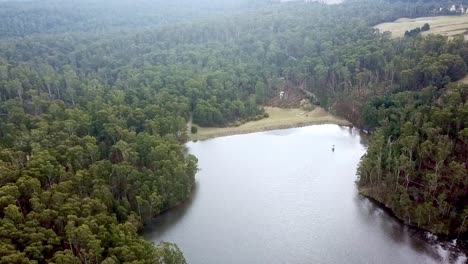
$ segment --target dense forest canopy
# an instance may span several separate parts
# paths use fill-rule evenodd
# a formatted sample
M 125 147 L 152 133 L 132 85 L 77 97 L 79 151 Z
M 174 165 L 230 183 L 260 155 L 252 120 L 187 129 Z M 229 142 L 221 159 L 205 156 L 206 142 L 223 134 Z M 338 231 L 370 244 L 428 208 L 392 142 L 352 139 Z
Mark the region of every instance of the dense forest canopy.
M 82 1 L 68 0 L 64 1 L 54 0 L 8 0 L 0 2 L 0 38 L 43 34 L 79 32 L 124 32 L 128 33 L 132 31 L 184 22 L 202 21 L 209 17 L 216 18 L 220 21 L 227 16 L 247 14 L 258 17 L 258 11 L 273 6 L 281 10 L 286 3 L 280 4 L 281 1 L 269 0 L 218 0 L 214 1 L 206 0 L 178 0 L 174 1 L 160 0 L 139 0 L 135 1 L 127 0 L 86 0 Z M 427 0 L 414 2 L 414 1 L 388 0 L 384 3 L 380 1 L 372 2 L 368 0 L 367 4 L 374 7 L 373 12 L 377 11 L 377 14 L 367 14 L 365 20 L 375 24 L 375 19 L 382 21 L 389 21 L 388 15 L 395 19 L 402 17 L 413 17 L 429 15 L 433 9 L 452 4 L 467 4 L 467 1 L 443 1 Z M 381 8 L 397 8 L 405 11 L 399 12 L 387 12 Z M 289 5 L 302 4 L 306 1 L 292 1 Z M 355 2 L 363 2 L 359 0 L 347 0 L 346 3 L 351 5 Z M 382 10 L 387 14 L 382 15 Z M 393 7 L 387 4 L 392 3 Z
M 448 85 L 445 89 L 429 86 L 416 92 L 403 92 L 388 96 L 374 98 L 366 110 L 366 116 L 370 123 L 380 120 L 379 127 L 374 134 L 368 152 L 362 161 L 359 170 L 360 177 L 359 184 L 363 192 L 374 197 L 394 210 L 395 214 L 409 224 L 428 229 L 438 233 L 459 235 L 467 232 L 468 228 L 465 224 L 468 214 L 467 200 L 468 179 L 467 175 L 468 147 L 468 85 L 455 83 Z
M 0 1 L 0 37 L 15 37 L 41 33 L 91 32 L 98 32 L 117 31 L 147 28 L 156 26 L 195 20 L 213 16 L 218 16 L 246 11 L 264 4 L 268 1 L 226 0 L 211 1 L 207 0 L 179 0 L 175 1 L 159 0 L 120 0 L 116 1 L 108 0 L 87 0 L 79 1 L 69 0 L 65 1 L 55 0 L 45 0 L 41 1 Z
M 360 166 L 359 189 L 393 209 L 397 215 L 408 223 L 440 233 L 467 234 L 467 130 L 466 86 L 451 83 L 467 75 L 468 45 L 461 36 L 451 39 L 441 36 L 410 36 L 394 40 L 388 34 L 371 28 L 375 24 L 400 18 L 428 15 L 440 2 L 411 2 L 351 0 L 339 5 L 296 2 L 283 4 L 270 1 L 151 1 L 126 1 L 64 1 L 0 2 L 0 177 L 0 261 L 7 263 L 184 263 L 183 256 L 175 245 L 165 244 L 155 247 L 138 237 L 138 231 L 145 222 L 188 198 L 194 185 L 197 162 L 195 157 L 187 155 L 183 143 L 188 139 L 186 123 L 192 113 L 195 123 L 204 126 L 224 126 L 240 121 L 262 118 L 264 101 L 277 94 L 285 82 L 297 87 L 301 86 L 315 95 L 313 102 L 349 119 L 357 125 L 374 132 L 369 149 Z

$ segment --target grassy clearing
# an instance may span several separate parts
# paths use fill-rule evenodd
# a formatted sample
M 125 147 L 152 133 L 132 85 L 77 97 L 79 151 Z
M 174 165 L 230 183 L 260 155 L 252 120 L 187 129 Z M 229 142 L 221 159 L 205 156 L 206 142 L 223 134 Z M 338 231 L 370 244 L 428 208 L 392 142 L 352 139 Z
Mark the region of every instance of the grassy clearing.
M 197 134 L 190 135 L 192 140 L 201 140 L 218 137 L 239 134 L 243 134 L 263 131 L 296 127 L 318 124 L 322 124 L 329 123 L 343 125 L 351 125 L 348 121 L 339 118 L 332 115 L 321 108 L 317 108 L 312 111 L 306 111 L 299 109 L 285 109 L 273 107 L 265 107 L 266 112 L 269 114 L 269 117 L 256 121 L 251 121 L 237 127 L 214 128 L 212 127 L 200 127 Z
M 468 15 L 462 15 L 460 16 L 444 16 L 428 17 L 414 18 L 416 19 L 402 18 L 392 22 L 379 24 L 374 27 L 380 30 L 380 32 L 390 31 L 392 33 L 392 37 L 396 38 L 404 36 L 405 31 L 413 29 L 419 27 L 423 26 L 425 23 L 429 23 L 431 30 L 422 33 L 423 35 L 432 34 L 441 34 L 447 36 L 454 36 L 458 34 L 464 34 L 468 29 Z
M 465 84 L 468 84 L 468 75 L 466 76 L 464 76 L 466 77 L 458 81 Z

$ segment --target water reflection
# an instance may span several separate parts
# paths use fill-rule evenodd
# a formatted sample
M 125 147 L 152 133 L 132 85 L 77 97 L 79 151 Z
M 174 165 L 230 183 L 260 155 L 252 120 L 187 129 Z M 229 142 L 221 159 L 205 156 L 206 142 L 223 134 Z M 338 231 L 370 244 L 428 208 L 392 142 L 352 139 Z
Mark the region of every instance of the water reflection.
M 171 231 L 172 228 L 176 227 L 178 222 L 187 214 L 187 212 L 193 208 L 192 206 L 193 202 L 196 198 L 199 190 L 199 185 L 198 180 L 195 184 L 193 191 L 190 198 L 186 201 L 175 208 L 174 208 L 163 213 L 156 218 L 149 224 L 144 228 L 143 232 L 144 238 L 148 240 L 152 240 L 156 237 L 161 237 L 165 235 L 165 233 Z
M 467 260 L 457 249 L 438 239 L 427 238 L 425 234 L 403 225 L 374 203 L 358 195 L 355 184 L 357 165 L 366 148 L 357 129 L 333 125 L 322 125 L 294 129 L 225 137 L 188 144 L 189 152 L 197 156 L 201 170 L 197 175 L 197 186 L 191 201 L 157 218 L 145 232 L 145 237 L 153 242 L 168 241 L 177 243 L 190 263 L 198 264 L 225 263 L 377 263 L 381 264 L 406 263 L 463 263 Z M 337 145 L 334 153 L 331 149 L 331 145 Z
M 461 254 L 462 247 L 458 248 L 448 241 L 444 241 L 429 233 L 405 225 L 391 215 L 393 214 L 376 202 L 356 193 L 355 197 L 355 201 L 360 209 L 362 219 L 366 225 L 378 225 L 381 231 L 385 233 L 387 237 L 391 238 L 394 243 L 404 245 L 408 245 L 416 253 L 430 257 L 435 263 L 465 263 L 467 259 L 463 254 Z

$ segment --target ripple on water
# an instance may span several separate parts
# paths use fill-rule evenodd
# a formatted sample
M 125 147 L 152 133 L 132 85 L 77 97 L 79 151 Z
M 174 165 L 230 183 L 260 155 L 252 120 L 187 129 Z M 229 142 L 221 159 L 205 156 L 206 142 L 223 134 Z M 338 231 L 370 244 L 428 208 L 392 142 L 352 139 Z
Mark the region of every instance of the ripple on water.
M 145 238 L 154 242 L 165 241 L 175 242 L 183 251 L 189 263 L 198 264 L 227 263 L 392 263 L 465 263 L 467 258 L 450 241 L 445 242 L 403 225 L 374 203 L 358 194 L 355 185 L 357 164 L 366 150 L 358 131 L 351 128 L 332 125 L 322 125 L 225 137 L 188 144 L 189 150 L 198 157 L 201 170 L 197 175 L 197 185 L 192 199 L 186 204 L 158 217 L 145 233 Z M 331 151 L 331 145 L 336 145 L 336 152 Z

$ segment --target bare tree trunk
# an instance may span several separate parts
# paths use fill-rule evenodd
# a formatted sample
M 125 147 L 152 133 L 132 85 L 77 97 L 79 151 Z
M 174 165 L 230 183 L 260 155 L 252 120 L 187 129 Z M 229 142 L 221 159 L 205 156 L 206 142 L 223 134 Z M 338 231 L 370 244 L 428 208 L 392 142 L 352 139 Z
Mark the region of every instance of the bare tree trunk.
M 50 98 L 52 98 L 51 90 L 49 85 L 46 81 L 46 87 L 48 91 L 49 97 Z
M 464 216 L 462 223 L 462 226 L 461 224 L 457 237 L 457 239 L 460 235 L 462 229 L 463 231 L 464 223 L 465 225 L 466 216 Z

